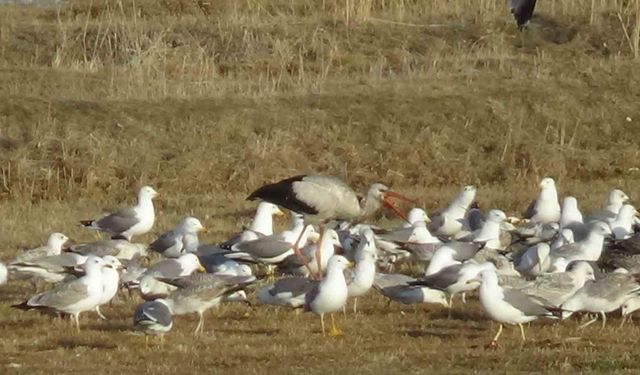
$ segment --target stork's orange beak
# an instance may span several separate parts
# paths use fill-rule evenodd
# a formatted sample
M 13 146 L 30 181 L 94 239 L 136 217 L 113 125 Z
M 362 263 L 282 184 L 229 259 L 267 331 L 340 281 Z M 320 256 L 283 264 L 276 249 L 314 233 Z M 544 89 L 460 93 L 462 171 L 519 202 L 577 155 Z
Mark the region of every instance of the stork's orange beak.
M 416 201 L 405 196 L 399 193 L 391 191 L 387 191 L 383 193 L 382 202 L 384 206 L 390 210 L 399 217 L 408 222 L 408 218 L 394 205 L 391 199 L 395 198 L 396 199 L 407 202 L 416 203 Z

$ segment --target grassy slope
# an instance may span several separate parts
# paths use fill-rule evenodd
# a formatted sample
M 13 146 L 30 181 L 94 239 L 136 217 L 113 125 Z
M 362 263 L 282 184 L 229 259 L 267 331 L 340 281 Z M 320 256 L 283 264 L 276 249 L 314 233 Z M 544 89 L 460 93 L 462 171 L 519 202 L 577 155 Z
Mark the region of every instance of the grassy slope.
M 352 0 L 348 13 L 344 1 L 139 1 L 73 1 L 60 9 L 0 6 L 0 256 L 6 260 L 20 248 L 40 244 L 51 230 L 63 231 L 79 241 L 96 238 L 75 226 L 75 221 L 115 207 L 143 183 L 153 184 L 161 193 L 158 233 L 188 213 L 202 218 L 213 231 L 205 240 L 218 241 L 247 222 L 251 205 L 242 198 L 261 183 L 305 171 L 340 175 L 359 188 L 379 179 L 418 198 L 429 211 L 439 207 L 463 184 L 479 185 L 482 207 L 499 207 L 517 215 L 536 191 L 535 182 L 547 174 L 558 178 L 561 194 L 575 194 L 586 210 L 599 206 L 609 188 L 621 185 L 632 197 L 637 197 L 640 76 L 634 54 L 634 6 L 605 1 L 539 2 L 539 18 L 527 33 L 517 34 L 501 0 L 468 0 L 396 2 Z M 564 340 L 575 333 L 575 324 L 531 329 L 535 341 L 522 347 L 508 344 L 495 353 L 482 350 L 490 326 L 476 309 L 449 322 L 437 308 L 431 321 L 424 313 L 400 315 L 397 305 L 387 309 L 378 297 L 370 297 L 363 317 L 347 321 L 348 338 L 327 342 L 316 334 L 300 337 L 294 326 L 307 333 L 317 330 L 313 316 L 293 318 L 286 312 L 259 310 L 246 319 L 242 308 L 225 308 L 210 326 L 223 327 L 215 339 L 192 340 L 187 329 L 192 320 L 180 318 L 165 351 L 178 348 L 175 354 L 131 350 L 142 339 L 125 334 L 133 301 L 113 309 L 114 323 L 91 323 L 88 338 L 70 333 L 64 323 L 46 324 L 46 319 L 0 307 L 3 363 L 16 362 L 32 370 L 75 368 L 85 371 L 112 360 L 112 372 L 143 365 L 139 358 L 159 360 L 151 372 L 181 369 L 187 358 L 193 367 L 256 371 L 279 368 L 272 356 L 284 354 L 290 372 L 307 367 L 322 373 L 323 359 L 347 352 L 334 362 L 375 374 L 383 367 L 417 372 L 424 367 L 459 372 L 473 367 L 476 357 L 485 369 L 596 371 L 634 366 L 636 354 L 619 354 L 633 334 L 591 329 L 575 342 Z M 27 285 L 1 288 L 2 299 L 14 303 L 29 292 Z M 445 353 L 442 366 L 430 358 L 437 353 Z M 508 333 L 505 342 L 517 343 L 517 334 Z M 98 362 L 87 361 L 87 355 L 96 353 Z M 219 356 L 223 348 L 240 351 Z M 43 339 L 33 335 L 51 329 Z M 626 39 L 618 14 L 630 36 Z M 508 368 L 499 362 L 509 358 Z

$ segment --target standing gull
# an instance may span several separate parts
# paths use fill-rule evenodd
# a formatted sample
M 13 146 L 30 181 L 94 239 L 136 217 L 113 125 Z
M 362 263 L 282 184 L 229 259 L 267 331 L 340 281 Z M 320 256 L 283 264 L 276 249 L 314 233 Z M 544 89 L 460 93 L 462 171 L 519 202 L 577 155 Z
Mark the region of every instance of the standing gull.
M 164 233 L 157 239 L 149 245 L 150 250 L 157 252 L 168 258 L 177 258 L 185 253 L 195 253 L 199 246 L 198 233 L 206 230 L 199 220 L 193 217 L 187 217 L 180 222 L 176 228 Z
M 155 220 L 155 214 L 152 199 L 157 196 L 157 192 L 151 187 L 145 186 L 139 190 L 138 197 L 138 202 L 135 206 L 123 208 L 116 212 L 108 214 L 96 219 L 80 221 L 84 227 L 109 233 L 117 236 L 121 236 L 130 241 L 132 236 L 146 234 L 152 227 Z
M 552 178 L 546 176 L 540 183 L 540 192 L 536 200 L 531 203 L 524 215 L 525 218 L 530 219 L 533 223 L 540 224 L 550 223 L 559 221 L 561 214 L 561 209 L 558 201 L 558 197 L 555 182 Z
M 63 284 L 49 291 L 35 295 L 26 301 L 13 307 L 26 310 L 35 309 L 42 309 L 59 313 L 69 314 L 72 316 L 78 331 L 80 330 L 79 315 L 82 312 L 94 309 L 98 304 L 102 295 L 103 290 L 101 281 L 102 277 L 101 269 L 106 266 L 104 261 L 100 258 L 92 256 L 87 259 L 83 267 L 86 273 L 83 277 Z
M 325 335 L 324 315 L 330 312 L 332 324 L 329 336 L 338 336 L 342 334 L 335 324 L 333 313 L 342 309 L 347 302 L 348 294 L 347 284 L 343 273 L 346 268 L 350 266 L 350 262 L 344 257 L 340 255 L 334 255 L 329 259 L 329 263 L 327 267 L 327 273 L 317 286 L 305 295 L 305 303 L 304 307 L 305 311 L 311 311 L 316 314 L 320 315 L 322 334 Z
M 95 309 L 100 318 L 107 319 L 100 310 L 100 307 L 110 302 L 116 295 L 119 289 L 120 276 L 118 271 L 122 269 L 121 261 L 112 256 L 108 255 L 103 258 L 106 266 L 102 268 L 102 293 Z
M 568 271 L 562 272 L 545 274 L 538 276 L 532 284 L 520 289 L 524 293 L 544 301 L 546 306 L 551 307 L 559 307 L 565 302 L 589 280 L 595 280 L 594 270 L 588 262 L 582 261 L 578 261 L 571 264 Z
M 352 271 L 350 279 L 348 281 L 348 297 L 354 298 L 353 307 L 354 314 L 357 313 L 357 298 L 366 294 L 371 288 L 373 284 L 376 271 L 376 250 L 373 231 L 369 229 L 365 229 L 362 235 L 363 237 L 358 248 L 356 250 L 354 259 L 355 265 Z
M 620 308 L 624 302 L 640 294 L 640 285 L 638 282 L 638 275 L 619 273 L 608 273 L 593 281 L 588 282 L 564 303 L 561 306 L 563 319 L 565 319 L 574 313 L 581 311 L 599 314 L 602 318 L 602 327 L 604 328 L 606 324 L 606 313 L 614 311 Z M 597 316 L 593 319 L 580 327 L 584 328 L 597 320 Z
M 517 324 L 520 328 L 522 340 L 526 340 L 524 330 L 523 324 L 534 320 L 542 316 L 552 316 L 552 313 L 542 306 L 534 298 L 515 289 L 502 288 L 498 283 L 498 277 L 495 271 L 491 270 L 486 270 L 480 273 L 480 278 L 476 280 L 471 280 L 468 282 L 472 283 L 477 281 L 481 283 L 480 290 L 480 301 L 485 311 L 491 318 L 499 323 L 499 328 L 491 343 L 492 347 L 496 345 L 497 341 L 503 330 L 503 324 Z
M 183 315 L 191 313 L 197 313 L 199 317 L 199 321 L 194 332 L 196 334 L 202 334 L 204 330 L 204 312 L 209 309 L 219 304 L 225 296 L 242 289 L 256 280 L 255 276 L 231 276 L 207 274 L 203 274 L 196 277 L 192 276 L 183 279 L 179 278 L 174 280 L 163 279 L 163 281 L 171 283 L 179 288 L 164 299 L 170 310 L 173 315 Z

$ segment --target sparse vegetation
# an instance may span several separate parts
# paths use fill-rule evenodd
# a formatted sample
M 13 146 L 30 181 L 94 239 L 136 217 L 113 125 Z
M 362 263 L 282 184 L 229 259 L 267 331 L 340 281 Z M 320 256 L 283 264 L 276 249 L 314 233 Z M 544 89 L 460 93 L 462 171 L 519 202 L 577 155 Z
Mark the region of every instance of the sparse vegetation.
M 214 230 L 203 240 L 219 241 L 244 224 L 252 206 L 243 197 L 258 185 L 297 173 L 312 172 L 340 175 L 358 188 L 380 179 L 419 199 L 429 211 L 439 206 L 465 184 L 477 184 L 482 208 L 500 207 L 515 215 L 525 208 L 543 175 L 555 176 L 561 192 L 576 195 L 586 212 L 600 205 L 610 187 L 621 186 L 632 198 L 639 197 L 640 77 L 638 50 L 640 9 L 637 0 L 540 0 L 533 26 L 523 34 L 518 33 L 502 0 L 212 0 L 73 0 L 59 6 L 0 5 L 0 259 L 10 258 L 21 248 L 43 243 L 50 231 L 61 231 L 80 242 L 96 238 L 75 223 L 132 198 L 136 187 L 150 183 L 161 193 L 157 234 L 190 213 Z M 576 324 L 533 324 L 528 333 L 532 340 L 520 347 L 518 335 L 506 331 L 503 346 L 495 352 L 484 350 L 491 325 L 476 308 L 457 308 L 452 321 L 439 308 L 402 309 L 373 295 L 365 301 L 362 316 L 345 318 L 346 338 L 328 341 L 318 335 L 315 317 L 270 309 L 251 311 L 239 306 L 223 307 L 211 325 L 217 336 L 192 339 L 193 319 L 179 318 L 164 348 L 142 349 L 144 338 L 128 335 L 134 300 L 104 310 L 115 319 L 105 323 L 85 318 L 85 333 L 77 336 L 65 323 L 8 308 L 31 291 L 28 285 L 14 284 L 0 288 L 0 364 L 5 372 L 34 373 L 69 371 L 111 373 L 126 371 L 161 373 L 192 370 L 214 372 L 346 372 L 394 373 L 497 371 L 637 372 L 638 354 L 633 348 L 638 328 L 576 331 Z

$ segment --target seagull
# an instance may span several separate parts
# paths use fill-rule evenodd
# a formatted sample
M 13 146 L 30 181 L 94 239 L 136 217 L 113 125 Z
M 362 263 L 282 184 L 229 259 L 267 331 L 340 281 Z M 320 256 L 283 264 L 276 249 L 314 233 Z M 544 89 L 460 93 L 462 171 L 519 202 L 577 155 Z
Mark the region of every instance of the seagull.
M 168 258 L 177 258 L 185 253 L 193 253 L 197 251 L 199 245 L 198 236 L 198 232 L 204 232 L 206 229 L 197 218 L 191 217 L 187 217 L 180 222 L 176 228 L 164 233 L 157 239 L 149 245 L 149 249 L 163 255 Z
M 611 231 L 613 235 L 616 240 L 622 240 L 628 238 L 634 234 L 633 226 L 635 217 L 639 214 L 638 213 L 633 205 L 628 204 L 624 204 L 620 209 L 618 214 L 614 220 L 609 223 Z
M 41 280 L 47 283 L 56 283 L 62 281 L 68 276 L 67 269 L 75 267 L 82 264 L 87 260 L 86 256 L 73 253 L 60 253 L 62 254 L 48 256 L 28 261 L 17 262 L 15 261 L 10 264 L 9 269 L 14 277 L 21 279 L 33 279 L 37 282 Z
M 469 283 L 469 281 L 477 278 L 480 273 L 486 270 L 495 270 L 495 265 L 490 262 L 484 262 L 479 264 L 475 262 L 471 261 L 463 264 L 457 264 L 446 267 L 433 274 L 427 275 L 416 281 L 408 283 L 411 286 L 425 286 L 434 289 L 440 290 L 444 292 L 449 296 L 448 306 L 450 310 L 453 305 L 453 298 L 456 294 L 468 292 L 477 289 L 478 285 Z
M 476 191 L 476 187 L 472 185 L 469 185 L 464 187 L 457 197 L 452 201 L 446 209 L 439 213 L 432 215 L 431 222 L 428 227 L 431 232 L 441 236 L 452 237 L 454 236 L 465 228 L 465 217 L 468 209 L 475 199 Z
M 24 252 L 20 254 L 9 264 L 21 262 L 29 262 L 49 256 L 55 255 L 59 255 L 64 247 L 68 244 L 69 238 L 61 233 L 52 233 L 49 237 L 46 245 L 29 250 Z
M 0 285 L 7 283 L 8 275 L 8 270 L 4 263 L 0 262 Z
M 551 251 L 554 251 L 561 247 L 575 242 L 574 235 L 572 230 L 567 228 L 563 228 L 558 234 L 551 244 L 550 247 Z
M 427 214 L 424 209 L 415 207 L 410 209 L 407 215 L 407 221 L 403 223 L 403 228 L 412 228 L 415 223 L 419 222 L 423 222 L 427 223 L 432 221 Z
M 139 243 L 132 243 L 125 239 L 109 239 L 88 243 L 71 245 L 67 251 L 87 256 L 92 255 L 103 257 L 109 255 L 113 256 L 121 260 L 130 260 L 136 257 L 143 256 L 147 256 L 147 245 Z
M 357 298 L 365 295 L 370 290 L 373 285 L 376 269 L 376 250 L 373 230 L 365 229 L 362 235 L 363 237 L 358 248 L 356 250 L 354 259 L 355 265 L 351 273 L 351 277 L 347 281 L 348 297 L 354 298 L 353 309 L 354 314 L 357 313 Z
M 377 290 L 383 295 L 393 301 L 405 304 L 431 303 L 440 304 L 445 307 L 449 307 L 448 303 L 448 299 L 446 295 L 443 291 L 421 286 L 411 286 L 410 283 L 418 280 L 403 274 L 390 274 L 376 273 L 373 286 Z
M 528 24 L 533 15 L 534 9 L 536 4 L 536 0 L 508 0 L 510 10 L 514 17 L 517 23 L 518 29 L 522 31 Z
M 564 199 L 560 218 L 559 227 L 561 231 L 565 229 L 570 229 L 578 240 L 583 239 L 588 234 L 588 229 L 584 222 L 583 216 L 578 207 L 577 199 L 574 197 L 569 196 Z
M 549 307 L 559 307 L 565 302 L 589 280 L 595 280 L 594 270 L 588 262 L 582 261 L 578 261 L 571 264 L 568 271 L 556 273 L 551 273 L 540 275 L 534 280 L 533 284 L 519 289 L 521 291 L 526 294 L 537 298 L 540 300 L 545 301 L 545 305 Z
M 104 267 L 110 267 L 100 257 L 90 256 L 82 267 L 86 274 L 81 278 L 62 284 L 51 290 L 41 293 L 35 295 L 26 301 L 13 307 L 25 310 L 36 309 L 42 309 L 59 313 L 70 314 L 75 322 L 76 330 L 80 331 L 79 314 L 85 311 L 93 310 L 98 304 L 103 293 L 102 280 L 102 273 L 101 269 Z
M 522 340 L 526 340 L 523 324 L 534 320 L 542 316 L 551 317 L 552 313 L 542 306 L 532 297 L 518 290 L 505 288 L 501 287 L 498 283 L 498 276 L 494 270 L 486 270 L 481 272 L 479 278 L 470 280 L 469 283 L 481 282 L 479 290 L 481 304 L 485 311 L 491 318 L 499 323 L 499 328 L 491 343 L 492 347 L 496 345 L 497 341 L 503 330 L 503 324 L 517 324 L 520 328 Z
M 551 253 L 551 258 L 552 264 L 557 257 L 562 257 L 569 261 L 578 260 L 597 261 L 601 256 L 603 249 L 605 236 L 612 235 L 608 225 L 603 222 L 596 222 L 592 227 L 588 235 L 584 240 L 566 245 L 562 246 Z
M 332 322 L 332 326 L 329 335 L 332 336 L 338 336 L 342 334 L 335 324 L 333 313 L 342 309 L 347 302 L 348 294 L 348 287 L 343 273 L 346 268 L 351 266 L 351 263 L 344 257 L 340 255 L 334 255 L 329 260 L 326 274 L 322 280 L 317 285 L 317 286 L 305 295 L 305 303 L 304 307 L 305 311 L 311 311 L 316 314 L 320 315 L 322 334 L 325 335 L 324 314 L 330 313 Z
M 294 254 L 294 247 L 297 240 L 299 245 L 305 245 L 313 230 L 313 226 L 305 226 L 302 220 L 298 220 L 294 223 L 295 227 L 290 230 L 249 241 L 236 243 L 231 248 L 231 252 L 224 255 L 228 258 L 233 259 L 241 259 L 247 261 L 265 264 L 276 264 L 281 262 L 290 255 Z
M 318 287 L 319 281 L 305 277 L 289 277 L 280 279 L 273 284 L 267 285 L 259 289 L 256 293 L 257 304 L 261 304 L 276 305 L 294 308 L 300 308 L 304 306 L 307 294 Z
M 514 259 L 515 269 L 523 275 L 535 277 L 545 273 L 551 266 L 551 260 L 549 256 L 550 252 L 550 246 L 546 243 L 542 242 L 526 249 L 519 258 Z
M 199 317 L 199 321 L 193 334 L 202 334 L 204 330 L 204 312 L 209 309 L 219 304 L 225 296 L 242 289 L 256 281 L 255 276 L 233 276 L 206 274 L 201 274 L 172 280 L 166 279 L 162 281 L 180 287 L 164 299 L 173 315 L 183 315 L 191 313 L 197 313 Z
M 261 235 L 268 236 L 273 234 L 273 216 L 285 216 L 284 212 L 276 205 L 268 202 L 260 202 L 257 207 L 255 216 L 250 224 L 248 229 L 241 234 L 241 241 L 246 241 L 257 238 Z
M 525 219 L 530 219 L 532 223 L 541 224 L 556 222 L 560 221 L 561 209 L 558 201 L 558 197 L 555 182 L 551 177 L 547 177 L 541 180 L 540 185 L 541 190 L 536 200 L 531 203 L 524 215 Z
M 302 258 L 298 257 L 291 250 L 291 254 L 281 262 L 277 264 L 279 269 L 282 273 L 310 276 L 322 274 L 326 269 L 330 257 L 335 254 L 337 248 L 342 247 L 338 233 L 334 229 L 326 228 L 320 243 L 315 244 L 311 243 L 305 246 L 301 250 Z M 320 262 L 315 258 L 320 254 Z
M 620 326 L 622 327 L 626 320 L 631 318 L 631 314 L 636 311 L 640 309 L 640 296 L 634 296 L 625 301 L 622 305 L 621 308 L 622 321 Z
M 158 280 L 160 278 L 167 279 L 171 279 L 189 275 L 196 271 L 204 271 L 198 257 L 190 252 L 177 258 L 166 259 L 151 266 L 143 273 L 139 279 L 139 288 L 141 296 L 146 300 L 154 299 L 167 296 L 172 291 L 176 289 L 174 287 Z
M 623 191 L 619 189 L 613 189 L 609 194 L 607 200 L 603 209 L 599 211 L 593 213 L 587 216 L 586 222 L 601 221 L 605 221 L 607 222 L 613 220 L 618 214 L 620 210 L 624 204 L 629 202 L 630 198 Z
M 100 318 L 107 320 L 100 310 L 100 306 L 107 304 L 115 297 L 118 291 L 120 279 L 119 270 L 122 269 L 122 263 L 115 257 L 108 255 L 103 258 L 106 266 L 102 268 L 102 293 L 98 303 L 95 309 Z
M 164 334 L 170 331 L 173 325 L 171 312 L 167 303 L 163 298 L 150 301 L 146 301 L 139 305 L 136 309 L 133 316 L 133 324 L 135 329 L 143 332 L 147 335 L 151 334 L 158 335 L 162 338 Z
M 134 206 L 121 209 L 114 213 L 108 214 L 96 219 L 90 220 L 84 220 L 80 222 L 84 227 L 109 233 L 117 236 L 121 236 L 130 241 L 132 236 L 144 234 L 151 230 L 155 220 L 154 206 L 151 200 L 159 194 L 151 187 L 145 186 L 139 190 L 138 197 L 138 204 Z
M 504 211 L 493 209 L 488 212 L 484 225 L 477 233 L 472 233 L 469 237 L 461 239 L 461 241 L 468 240 L 475 243 L 480 243 L 484 244 L 484 247 L 489 249 L 500 250 L 504 249 L 505 247 L 500 238 L 501 228 L 502 223 L 507 219 Z
M 624 302 L 631 298 L 640 295 L 640 285 L 638 282 L 638 275 L 619 273 L 608 273 L 593 281 L 588 282 L 574 294 L 565 302 L 561 306 L 563 320 L 570 316 L 575 312 L 581 311 L 599 314 L 602 318 L 602 327 L 604 328 L 606 324 L 606 313 L 614 311 L 620 308 Z M 598 317 L 580 326 L 583 328 L 596 321 Z

